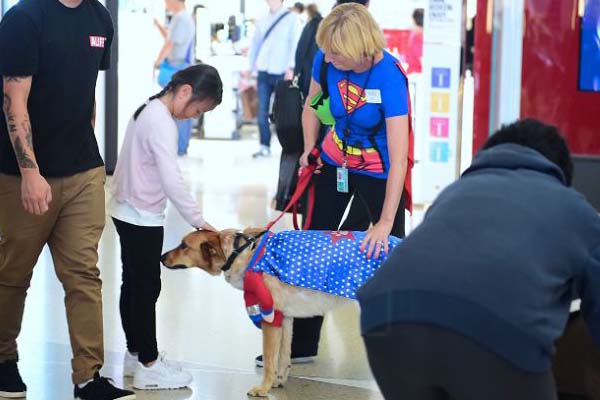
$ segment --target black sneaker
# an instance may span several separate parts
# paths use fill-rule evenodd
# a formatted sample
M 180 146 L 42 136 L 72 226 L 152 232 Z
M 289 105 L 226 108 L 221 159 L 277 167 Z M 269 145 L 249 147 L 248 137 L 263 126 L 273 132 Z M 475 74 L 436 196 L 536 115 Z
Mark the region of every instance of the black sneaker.
M 314 361 L 314 357 L 312 356 L 308 356 L 300 357 L 292 356 L 291 359 L 291 363 L 294 364 L 304 364 L 313 363 Z M 255 358 L 255 365 L 260 368 L 264 367 L 263 357 L 264 356 L 260 355 Z
M 26 397 L 26 386 L 22 380 L 17 367 L 17 360 L 11 360 L 0 363 L 0 397 L 13 399 Z
M 92 382 L 89 383 L 82 388 L 75 384 L 74 393 L 75 400 L 132 400 L 137 398 L 134 392 L 120 389 L 114 386 L 110 380 L 102 377 L 97 373 L 96 373 Z

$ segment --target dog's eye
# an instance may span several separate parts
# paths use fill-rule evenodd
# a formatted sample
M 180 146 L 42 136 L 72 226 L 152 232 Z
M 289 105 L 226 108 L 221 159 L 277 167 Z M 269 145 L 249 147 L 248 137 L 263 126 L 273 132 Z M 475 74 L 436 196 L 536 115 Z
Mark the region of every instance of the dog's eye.
M 182 242 L 180 246 L 180 250 L 181 249 L 183 250 L 188 248 L 187 244 L 184 242 Z

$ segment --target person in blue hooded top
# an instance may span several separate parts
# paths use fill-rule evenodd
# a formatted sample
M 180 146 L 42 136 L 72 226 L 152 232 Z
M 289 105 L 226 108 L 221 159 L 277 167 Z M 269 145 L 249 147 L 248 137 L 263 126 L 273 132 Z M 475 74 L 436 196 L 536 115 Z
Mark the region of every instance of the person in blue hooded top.
M 408 400 L 476 399 L 495 400 L 554 400 L 557 395 L 551 367 L 555 341 L 561 336 L 568 319 L 572 300 L 580 297 L 582 314 L 595 344 L 600 344 L 600 216 L 584 198 L 571 187 L 573 166 L 567 145 L 556 128 L 531 119 L 525 119 L 503 127 L 490 138 L 461 178 L 441 193 L 428 211 L 422 224 L 393 251 L 386 262 L 358 292 L 361 309 L 361 325 L 371 367 L 385 398 Z

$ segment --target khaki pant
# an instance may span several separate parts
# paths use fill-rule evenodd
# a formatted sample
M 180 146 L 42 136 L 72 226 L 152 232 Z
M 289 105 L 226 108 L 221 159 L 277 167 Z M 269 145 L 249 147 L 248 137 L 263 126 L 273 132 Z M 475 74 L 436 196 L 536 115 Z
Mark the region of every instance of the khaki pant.
M 103 364 L 103 332 L 101 282 L 97 265 L 98 256 L 97 248 L 105 223 L 104 184 L 106 179 L 104 167 L 100 167 L 69 177 L 47 179 L 52 191 L 52 201 L 46 214 L 38 216 L 27 213 L 21 203 L 21 177 L 0 174 L 0 361 L 18 359 L 16 340 L 20 332 L 25 300 L 35 264 L 45 244 L 49 245 L 54 263 L 56 273 L 65 291 L 65 303 L 73 356 L 72 365 L 73 372 L 72 379 L 75 384 L 91 379 Z

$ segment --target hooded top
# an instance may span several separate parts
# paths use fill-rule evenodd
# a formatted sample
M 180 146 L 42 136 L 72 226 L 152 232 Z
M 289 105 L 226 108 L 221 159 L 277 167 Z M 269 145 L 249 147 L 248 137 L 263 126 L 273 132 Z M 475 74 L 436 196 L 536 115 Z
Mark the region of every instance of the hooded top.
M 479 152 L 472 165 L 461 178 L 442 192 L 427 213 L 422 224 L 396 248 L 382 268 L 357 294 L 362 307 L 361 320 L 363 333 L 384 328 L 386 324 L 396 322 L 428 323 L 447 328 L 462 334 L 520 368 L 532 372 L 541 372 L 550 369 L 555 340 L 561 336 L 568 318 L 571 301 L 581 297 L 583 315 L 596 342 L 600 345 L 600 217 L 578 192 L 566 186 L 562 170 L 535 150 L 514 144 L 504 144 Z

